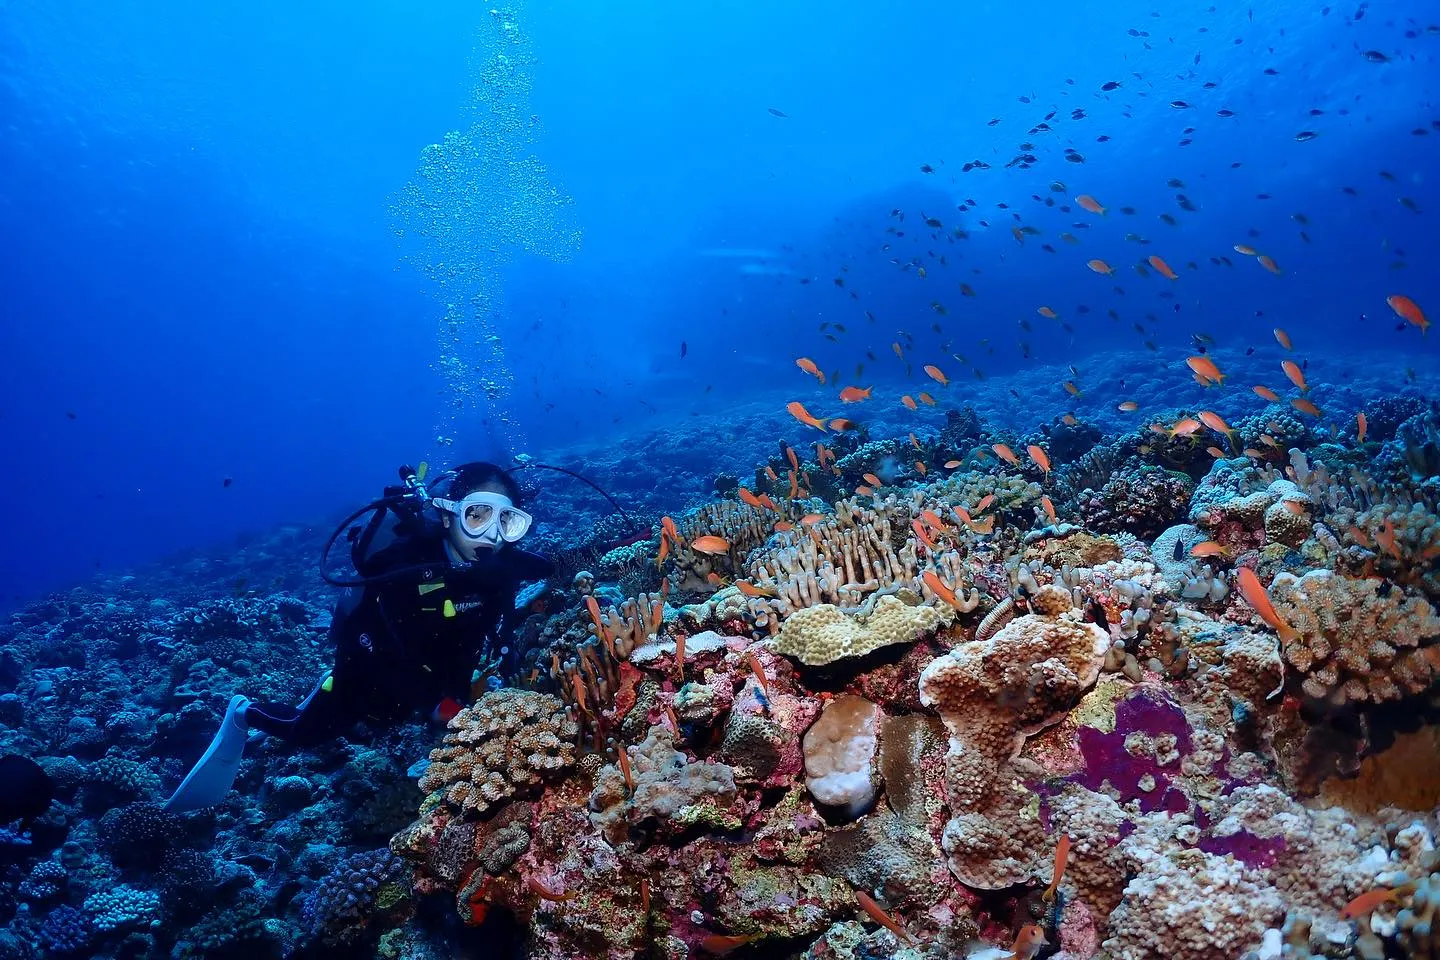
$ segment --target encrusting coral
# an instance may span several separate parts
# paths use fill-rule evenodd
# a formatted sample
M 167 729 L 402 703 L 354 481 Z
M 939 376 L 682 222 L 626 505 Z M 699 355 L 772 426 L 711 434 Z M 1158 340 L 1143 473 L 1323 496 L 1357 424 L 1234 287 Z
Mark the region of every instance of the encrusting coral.
M 951 622 L 955 613 L 949 607 L 943 609 L 921 604 L 911 605 L 894 596 L 880 596 L 869 615 L 851 616 L 832 604 L 821 604 L 798 611 L 786 620 L 776 641 L 777 652 L 794 657 L 807 666 L 825 666 L 846 658 L 861 657 L 888 645 L 913 642 Z

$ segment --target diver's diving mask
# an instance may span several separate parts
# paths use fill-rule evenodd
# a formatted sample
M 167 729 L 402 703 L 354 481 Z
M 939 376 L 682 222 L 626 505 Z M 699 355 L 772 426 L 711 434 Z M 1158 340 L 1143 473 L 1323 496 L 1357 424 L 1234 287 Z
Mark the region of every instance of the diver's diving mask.
M 476 490 L 457 502 L 435 497 L 432 502 L 435 506 L 454 515 L 460 530 L 465 537 L 473 541 L 494 543 L 500 541 L 512 543 L 522 538 L 528 531 L 533 521 L 531 516 L 513 505 L 512 501 L 502 494 Z

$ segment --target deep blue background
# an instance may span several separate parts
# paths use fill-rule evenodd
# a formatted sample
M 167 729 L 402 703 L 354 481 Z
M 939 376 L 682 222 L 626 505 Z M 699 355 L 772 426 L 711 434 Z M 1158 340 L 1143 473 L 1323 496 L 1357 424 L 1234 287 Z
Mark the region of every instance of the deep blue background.
M 1174 364 L 1198 331 L 1228 346 L 1266 344 L 1278 324 L 1311 356 L 1388 346 L 1432 365 L 1440 336 L 1396 329 L 1384 297 L 1404 291 L 1440 318 L 1435 222 L 1440 15 L 1419 0 L 1363 5 L 1083 5 L 1053 0 L 1023 5 L 730 4 L 681 14 L 669 3 L 531 4 L 518 10 L 533 47 L 537 147 L 585 239 L 569 262 L 520 257 L 502 270 L 509 315 L 496 319 L 516 387 L 505 403 L 526 450 L 611 438 L 658 416 L 721 410 L 752 391 L 786 384 L 816 408 L 836 405 L 792 366 L 799 354 L 848 374 L 874 350 L 862 382 L 913 391 L 888 346 L 901 330 L 915 335 L 914 363 L 936 362 L 960 383 L 967 371 L 939 350 L 943 342 L 999 376 L 1026 363 L 1075 363 L 1149 339 Z M 317 522 L 369 497 L 403 460 L 504 454 L 477 425 L 446 450 L 433 445 L 445 385 L 433 370 L 440 305 L 397 248 L 387 207 L 414 172 L 421 149 L 462 124 L 469 58 L 490 29 L 483 4 L 254 3 L 223 11 L 146 2 L 25 3 L 9 3 L 0 22 L 0 418 L 5 602 L 189 546 L 211 547 L 279 522 Z M 1182 274 L 1175 284 L 1131 269 L 1153 252 Z M 1106 217 L 1052 207 L 1088 192 L 1110 208 Z M 1248 242 L 1280 262 L 1280 278 L 1230 249 Z M 971 232 L 957 243 L 921 227 L 921 212 Z M 1004 169 L 1022 141 L 1035 144 L 1033 169 Z M 1168 179 L 1179 178 L 1199 212 L 1181 211 Z M 822 320 L 848 326 L 838 344 L 818 336 Z M 1092 256 L 1117 268 L 1111 279 L 1085 269 Z M 1044 303 L 1074 330 L 1035 315 Z M 1053 109 L 1052 131 L 1026 134 Z M 1041 231 L 1017 244 L 1012 225 Z M 993 169 L 960 173 L 975 158 Z

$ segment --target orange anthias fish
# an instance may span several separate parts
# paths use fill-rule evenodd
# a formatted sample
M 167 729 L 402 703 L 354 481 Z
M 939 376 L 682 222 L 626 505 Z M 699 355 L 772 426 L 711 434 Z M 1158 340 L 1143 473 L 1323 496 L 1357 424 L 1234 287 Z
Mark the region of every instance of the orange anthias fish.
M 1058 314 L 1050 306 L 1041 306 L 1037 311 L 1040 315 L 1050 319 L 1054 319 L 1058 318 Z
M 1114 273 L 1113 269 L 1106 261 L 1099 259 L 1092 259 L 1088 261 L 1087 266 L 1093 271 L 1102 275 L 1110 275 Z
M 883 482 L 874 473 L 866 473 L 862 475 L 862 479 L 869 485 L 873 487 L 879 487 L 884 486 Z
M 1309 388 L 1303 370 L 1297 364 L 1289 360 L 1284 360 L 1281 364 L 1283 370 L 1292 383 L 1303 392 L 1307 392 Z
M 913 944 L 914 940 L 902 926 L 892 917 L 871 897 L 863 891 L 856 890 L 856 899 L 864 911 L 875 921 L 889 930 L 904 943 Z
M 838 432 L 844 432 L 852 430 L 856 428 L 855 422 L 851 420 L 843 418 L 837 418 L 829 421 L 829 426 L 831 430 Z
M 924 372 L 932 379 L 944 386 L 948 385 L 949 381 L 945 374 L 936 366 L 932 364 L 928 364 L 923 367 Z
M 927 548 L 933 552 L 938 552 L 938 547 L 934 541 L 929 537 L 918 518 L 911 521 L 912 529 L 916 536 Z
M 1278 327 L 1273 329 L 1273 333 L 1278 343 L 1286 350 L 1292 350 L 1292 344 L 1291 339 L 1286 331 Z
M 766 701 L 770 701 L 770 690 L 764 670 L 753 648 L 746 650 L 746 658 Z
M 1211 411 L 1206 410 L 1199 413 L 1198 416 L 1201 422 L 1206 426 L 1218 432 L 1229 434 L 1233 432 L 1229 424 L 1218 415 Z
M 1365 440 L 1368 428 L 1368 422 L 1364 411 L 1357 413 L 1357 442 L 1363 444 Z
M 1167 431 L 1169 436 L 1173 437 L 1178 436 L 1188 436 L 1196 432 L 1202 425 L 1200 421 L 1193 418 L 1184 418 L 1176 423 Z
M 962 606 L 953 590 L 941 581 L 935 571 L 927 570 L 922 573 L 922 580 L 940 599 L 955 609 L 960 610 Z
M 1273 403 L 1278 403 L 1281 399 L 1274 391 L 1269 388 L 1262 385 L 1257 385 L 1252 388 L 1253 392 L 1261 398 Z
M 1236 572 L 1236 581 L 1243 598 L 1267 624 L 1277 631 L 1283 643 L 1289 643 L 1299 638 L 1297 632 L 1281 618 L 1255 572 L 1250 567 L 1241 567 Z
M 962 461 L 958 460 L 948 460 L 943 465 L 945 469 L 955 469 L 962 465 Z
M 840 394 L 840 398 L 843 403 L 852 403 L 859 402 L 870 399 L 873 387 L 862 388 L 851 386 L 843 389 Z
M 773 591 L 756 586 L 747 581 L 739 580 L 734 584 L 741 593 L 748 597 L 774 597 Z
M 1027 446 L 1027 452 L 1034 463 L 1042 469 L 1042 474 L 1047 477 L 1051 469 L 1051 463 L 1045 450 L 1038 445 L 1032 444 Z
M 1042 900 L 1048 903 L 1053 900 L 1064 873 L 1068 860 L 1071 843 L 1069 835 L 1062 835 L 1057 845 L 1054 862 L 1052 881 L 1042 895 Z
M 1065 381 L 1062 385 L 1067 392 L 1074 396 L 1079 397 L 1083 396 L 1082 392 L 1078 386 L 1072 381 Z
M 1008 445 L 1001 443 L 992 444 L 991 448 L 1000 459 L 1014 466 L 1019 466 L 1020 462 L 1014 453 Z
M 1232 247 L 1239 254 L 1247 256 L 1258 256 L 1257 251 L 1247 245 L 1237 244 Z
M 913 411 L 918 409 L 918 406 L 914 398 L 907 394 L 907 395 L 902 396 L 901 401 L 906 408 Z
M 1117 409 L 1121 412 L 1134 412 L 1138 410 L 1139 406 L 1137 402 L 1133 401 L 1124 401 L 1117 405 Z
M 928 392 L 920 391 L 917 396 L 920 401 L 925 404 L 931 406 L 936 406 L 936 401 Z
M 718 956 L 724 956 L 764 935 L 760 933 L 753 933 L 744 935 L 732 935 L 710 934 L 701 939 L 698 943 L 699 948 L 706 953 Z
M 1049 520 L 1050 524 L 1054 525 L 1058 523 L 1058 518 L 1052 501 L 1047 495 L 1043 495 L 1040 499 L 1041 505 Z
M 1423 335 L 1428 329 L 1430 322 L 1419 306 L 1411 298 L 1397 294 L 1387 298 L 1387 302 L 1395 313 L 1410 323 L 1420 328 Z
M 1148 259 L 1149 264 L 1160 274 L 1170 280 L 1177 280 L 1178 276 L 1174 270 L 1160 257 L 1156 255 L 1152 255 Z
M 1205 355 L 1189 356 L 1186 361 L 1187 365 L 1198 378 L 1218 384 L 1223 382 L 1227 376 L 1220 371 L 1214 361 Z
M 692 550 L 705 554 L 716 555 L 727 553 L 730 548 L 730 542 L 722 537 L 715 535 L 707 535 L 696 538 L 690 545 Z
M 1032 960 L 1047 943 L 1046 933 L 1039 925 L 1031 923 L 1022 927 L 1018 933 L 1011 949 L 1011 960 Z
M 1340 916 L 1345 920 L 1356 919 L 1363 916 L 1367 916 L 1384 903 L 1393 902 L 1396 896 L 1396 891 L 1390 888 L 1380 887 L 1369 891 L 1351 900 L 1343 909 Z
M 1274 274 L 1279 275 L 1283 272 L 1276 262 L 1270 257 L 1266 255 L 1259 255 L 1257 258 L 1258 262 L 1267 270 Z
M 1093 196 L 1087 195 L 1081 195 L 1075 198 L 1077 205 L 1090 212 L 1101 215 L 1105 214 L 1106 208 L 1097 201 Z
M 758 509 L 764 509 L 764 504 L 762 500 L 751 491 L 744 487 L 738 488 L 738 498 L 744 503 Z
M 571 900 L 578 896 L 578 891 L 572 891 L 562 894 L 558 894 L 549 889 L 536 877 L 531 875 L 526 882 L 529 889 L 542 899 L 554 902 L 562 902 Z
M 1301 398 L 1295 398 L 1291 400 L 1291 405 L 1299 411 L 1317 417 L 1322 416 L 1322 412 L 1314 403 L 1307 399 Z
M 1228 550 L 1222 545 L 1213 541 L 1206 541 L 1195 544 L 1189 551 L 1189 555 L 1194 558 L 1202 558 L 1218 556 L 1228 556 Z
M 817 378 L 820 384 L 824 385 L 826 381 L 825 374 L 817 366 L 813 361 L 805 357 L 799 357 L 795 362 L 803 371 Z
M 995 495 L 992 493 L 985 496 L 976 504 L 975 511 L 978 513 L 984 512 L 995 500 Z
M 798 401 L 793 401 L 788 404 L 786 409 L 794 418 L 807 425 L 826 433 L 826 426 L 824 422 L 810 414 L 804 405 Z

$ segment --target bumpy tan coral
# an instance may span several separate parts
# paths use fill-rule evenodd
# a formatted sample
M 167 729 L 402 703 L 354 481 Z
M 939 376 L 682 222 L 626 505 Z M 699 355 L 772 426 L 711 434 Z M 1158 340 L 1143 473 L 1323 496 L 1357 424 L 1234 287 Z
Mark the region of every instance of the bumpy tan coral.
M 1053 612 L 1050 616 L 1033 614 L 1015 619 L 989 639 L 967 642 L 929 664 L 919 680 L 921 703 L 937 708 L 952 737 L 946 759 L 946 789 L 953 817 L 941 838 L 953 873 L 966 884 L 994 889 L 1015 883 L 1027 876 L 1029 859 L 1025 851 L 1008 849 L 1007 829 L 993 815 L 1007 801 L 1010 778 L 1001 767 L 1018 754 L 1027 736 L 1063 717 L 1097 679 L 1111 640 L 1107 634 L 1095 625 L 1078 621 L 1063 587 L 1042 587 L 1032 599 L 1037 609 Z
M 611 844 L 619 844 L 627 837 L 630 825 L 654 819 L 660 831 L 681 831 L 697 823 L 719 823 L 724 820 L 724 811 L 735 799 L 737 792 L 733 769 L 724 764 L 708 761 L 690 761 L 685 754 L 675 749 L 674 735 L 667 726 L 655 726 L 641 744 L 626 748 L 634 790 L 627 787 L 624 775 L 616 763 L 601 768 L 589 799 L 592 820 L 602 831 Z
M 823 666 L 845 658 L 863 656 L 888 645 L 911 642 L 952 622 L 954 613 L 951 608 L 940 609 L 926 605 L 911 606 L 894 596 L 879 597 L 869 616 L 851 617 L 832 604 L 823 604 L 798 611 L 786 621 L 776 642 L 776 651 L 795 658 L 807 666 Z
M 430 753 L 430 765 L 420 779 L 420 788 L 433 796 L 429 802 L 442 802 L 459 814 L 486 814 L 496 805 L 538 786 L 544 779 L 574 764 L 577 723 L 566 713 L 560 700 L 548 694 L 507 688 L 485 694 L 476 704 L 459 712 L 450 722 L 443 744 Z
M 1283 655 L 1288 664 L 1305 675 L 1302 686 L 1306 696 L 1337 706 L 1354 703 L 1395 701 L 1427 689 L 1440 669 L 1440 619 L 1426 599 L 1406 596 L 1398 587 L 1380 594 L 1381 580 L 1351 580 L 1327 570 L 1314 570 L 1299 578 L 1284 572 L 1275 577 L 1270 593 L 1279 615 L 1296 630 L 1298 638 L 1283 645 Z

